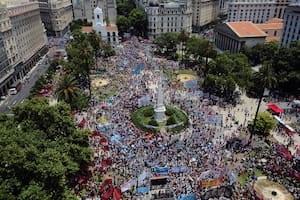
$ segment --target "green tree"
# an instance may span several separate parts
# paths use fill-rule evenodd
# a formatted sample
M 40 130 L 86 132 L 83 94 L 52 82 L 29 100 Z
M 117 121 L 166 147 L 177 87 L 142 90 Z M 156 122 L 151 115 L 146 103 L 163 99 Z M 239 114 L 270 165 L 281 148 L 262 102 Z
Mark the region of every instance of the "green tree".
M 89 132 L 76 129 L 71 113 L 70 107 L 63 103 L 60 103 L 51 107 L 46 99 L 38 98 L 33 98 L 13 108 L 14 116 L 8 118 L 0 123 L 0 199 L 56 199 L 60 200 L 65 199 L 76 199 L 76 197 L 72 196 L 68 187 L 72 185 L 75 174 L 79 172 L 79 166 L 90 162 L 91 158 L 91 150 L 88 143 Z
M 134 1 L 130 0 L 117 0 L 117 14 L 120 15 L 127 17 L 128 17 L 129 13 L 135 8 L 135 4 Z
M 130 26 L 130 22 L 128 18 L 124 16 L 120 15 L 118 15 L 117 18 L 116 23 L 119 31 L 119 35 L 122 36 L 123 36 L 123 34 L 129 30 Z
M 59 101 L 64 101 L 69 104 L 71 105 L 75 102 L 79 95 L 80 91 L 78 87 L 78 84 L 76 80 L 73 76 L 69 75 L 64 75 L 66 76 L 62 76 L 59 81 L 58 86 L 55 92 Z
M 179 45 L 178 36 L 176 33 L 172 33 L 168 32 L 160 35 L 159 37 L 155 38 L 154 43 L 158 46 L 158 50 L 159 54 L 163 55 L 169 58 L 169 59 L 173 58 L 176 53 L 177 49 L 177 45 L 178 43 Z
M 145 13 L 141 10 L 136 8 L 130 11 L 128 18 L 130 22 L 130 24 L 134 29 L 134 33 L 138 36 L 145 36 L 145 34 L 147 30 L 147 19 Z
M 96 65 L 98 63 L 98 59 L 97 59 L 100 54 L 101 50 L 102 42 L 101 37 L 94 29 L 93 31 L 89 33 L 87 38 L 92 47 L 94 55 Z
M 178 39 L 181 45 L 182 60 L 182 62 L 185 55 L 185 47 L 186 43 L 189 38 L 189 34 L 186 30 L 182 29 L 178 35 Z
M 256 125 L 254 129 L 254 133 L 260 135 L 265 136 L 269 135 L 270 131 L 275 127 L 276 123 L 274 119 L 270 113 L 266 112 L 262 112 L 258 113 L 258 116 L 256 121 Z M 253 121 L 252 123 L 254 123 Z

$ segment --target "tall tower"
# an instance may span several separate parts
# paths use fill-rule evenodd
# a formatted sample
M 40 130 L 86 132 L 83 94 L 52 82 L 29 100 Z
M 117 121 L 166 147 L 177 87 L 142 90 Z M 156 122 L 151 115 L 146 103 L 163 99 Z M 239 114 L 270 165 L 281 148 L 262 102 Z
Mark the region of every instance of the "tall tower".
M 157 99 L 154 111 L 155 111 L 155 120 L 158 122 L 165 122 L 166 120 L 166 118 L 165 113 L 166 109 L 163 102 L 164 100 L 164 98 L 162 88 L 162 70 L 160 73 L 160 79 L 158 83 L 157 98 Z
M 106 38 L 107 37 L 106 28 L 105 30 L 106 24 L 103 20 L 103 13 L 101 8 L 97 7 L 94 10 L 94 17 L 93 28 L 96 32 L 101 33 L 102 38 Z

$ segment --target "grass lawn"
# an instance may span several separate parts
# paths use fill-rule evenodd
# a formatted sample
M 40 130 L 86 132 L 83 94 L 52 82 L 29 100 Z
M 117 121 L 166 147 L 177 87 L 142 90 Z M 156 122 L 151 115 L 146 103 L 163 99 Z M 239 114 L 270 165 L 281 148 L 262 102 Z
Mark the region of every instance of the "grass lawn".
M 186 74 L 190 75 L 197 76 L 197 72 L 192 70 L 179 70 L 178 74 Z
M 251 178 L 248 173 L 245 173 L 241 174 L 239 177 L 238 175 L 237 181 L 243 186 L 245 186 L 250 179 Z M 260 176 L 264 176 L 264 175 L 261 170 L 257 169 L 254 169 L 254 171 L 255 175 L 259 177 Z

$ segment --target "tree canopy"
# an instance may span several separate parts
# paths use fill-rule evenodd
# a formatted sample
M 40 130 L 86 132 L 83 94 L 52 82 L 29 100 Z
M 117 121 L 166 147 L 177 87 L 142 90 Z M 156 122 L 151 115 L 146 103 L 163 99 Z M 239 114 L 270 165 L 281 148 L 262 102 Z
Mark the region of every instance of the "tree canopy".
M 255 127 L 254 132 L 256 134 L 264 136 L 268 136 L 271 130 L 275 127 L 276 123 L 275 120 L 270 113 L 266 112 L 261 112 L 259 113 L 257 118 Z
M 167 32 L 168 33 L 164 33 L 159 36 L 155 38 L 154 42 L 157 46 L 158 47 L 157 52 L 160 55 L 166 56 L 168 59 L 172 59 L 176 58 L 177 44 L 179 44 L 178 35 L 179 34 L 175 33 Z
M 6 117 L 5 121 L 1 120 L 0 125 L 0 152 L 1 156 L 0 173 L 0 199 L 6 199 L 10 200 L 21 199 L 77 199 L 71 193 L 68 187 L 72 184 L 75 174 L 80 170 L 80 165 L 90 163 L 91 159 L 91 151 L 88 142 L 89 131 L 81 130 L 77 130 L 73 119 L 72 119 L 70 107 L 64 103 L 60 103 L 55 106 L 49 106 L 48 100 L 40 98 L 33 98 L 13 108 L 14 117 Z
M 285 93 L 293 94 L 299 97 L 300 93 L 300 87 L 299 89 L 300 81 L 300 67 L 299 69 L 300 61 L 300 41 L 291 44 L 290 48 L 284 47 L 279 47 L 277 42 L 273 42 L 264 44 L 258 44 L 251 48 L 246 46 L 241 51 L 248 57 L 251 64 L 256 65 L 262 64 L 263 66 L 267 64 L 272 68 L 270 70 L 274 72 L 273 75 L 277 81 L 276 87 L 273 88 Z
M 225 53 L 217 55 L 216 59 L 212 60 L 208 65 L 207 73 L 206 78 L 204 84 L 205 90 L 218 96 L 223 97 L 228 100 L 234 100 L 234 92 L 237 85 L 240 88 L 246 88 L 250 85 L 251 81 L 252 73 L 250 65 L 248 64 L 248 60 L 246 56 L 242 54 L 230 54 L 229 52 L 225 52 Z

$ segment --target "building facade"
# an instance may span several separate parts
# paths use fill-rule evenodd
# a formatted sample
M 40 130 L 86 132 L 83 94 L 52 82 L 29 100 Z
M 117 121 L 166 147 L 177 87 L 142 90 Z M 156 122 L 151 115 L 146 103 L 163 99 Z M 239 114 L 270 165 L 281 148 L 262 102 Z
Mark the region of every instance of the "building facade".
M 28 0 L 15 1 L 7 0 L 0 0 L 0 32 L 2 39 L 1 49 L 4 47 L 9 64 L 4 71 L 5 75 L 1 74 L 0 89 L 1 94 L 5 94 L 10 85 L 18 79 L 22 79 L 25 75 L 39 59 L 42 54 L 46 51 L 45 30 L 41 20 L 38 2 L 31 2 Z
M 101 35 L 101 39 L 110 43 L 117 44 L 119 43 L 118 30 L 117 26 L 115 25 L 108 25 L 104 20 L 103 14 L 103 10 L 101 8 L 97 7 L 94 10 L 94 15 L 93 26 L 83 26 L 82 28 L 82 32 L 85 33 L 89 33 L 94 30 Z
M 155 0 L 148 2 L 148 5 L 144 8 L 148 21 L 148 35 L 150 39 L 152 39 L 163 33 L 169 32 L 173 32 L 178 33 L 182 30 L 184 30 L 191 34 L 192 30 L 192 12 L 191 1 L 187 0 L 181 0 L 177 2 L 170 2 L 164 3 Z
M 280 44 L 281 46 L 285 46 L 289 47 L 291 43 L 291 42 L 300 40 L 300 1 L 296 1 L 292 3 L 285 9 L 284 18 L 284 25 L 283 32 L 281 37 Z
M 270 42 L 275 41 L 279 42 L 283 27 L 283 20 L 278 18 L 271 18 L 267 23 L 261 24 L 255 24 L 256 26 L 267 34 L 266 41 L 266 42 Z
M 192 23 L 193 27 L 201 27 L 206 25 L 217 19 L 217 18 L 220 13 L 219 5 L 219 1 L 217 0 L 192 0 L 193 18 Z
M 48 35 L 53 35 L 57 37 L 60 37 L 64 35 L 69 29 L 69 25 L 72 21 L 73 20 L 73 16 L 72 5 L 71 0 L 38 0 L 39 2 L 40 11 L 42 20 L 45 26 Z
M 269 19 L 274 18 L 282 18 L 283 16 L 284 10 L 288 4 L 290 0 L 230 0 L 228 4 L 228 21 L 230 22 L 245 21 L 251 21 L 254 23 L 264 23 L 268 21 Z
M 219 6 L 220 14 L 223 15 L 227 15 L 228 8 L 228 4 L 229 0 L 219 0 Z
M 218 48 L 224 51 L 228 50 L 232 53 L 238 53 L 244 45 L 251 47 L 259 43 L 264 43 L 267 36 L 267 34 L 261 30 L 251 22 L 228 22 L 216 26 L 215 31 L 215 43 Z
M 3 35 L 4 34 L 0 33 L 0 96 L 1 96 L 5 95 L 6 91 L 10 84 L 8 79 L 9 79 L 11 73 L 10 72 L 10 67 L 8 59 L 6 52 L 6 50 L 4 46 L 4 42 Z M 13 74 L 13 71 L 12 72 Z
M 103 11 L 104 21 L 108 24 L 115 25 L 116 23 L 116 18 L 117 14 L 116 7 L 116 0 L 77 0 L 73 1 L 73 6 L 74 18 L 76 19 L 80 19 L 84 20 L 85 19 L 89 22 L 93 22 L 94 18 L 94 13 L 95 8 L 100 7 L 101 7 Z

